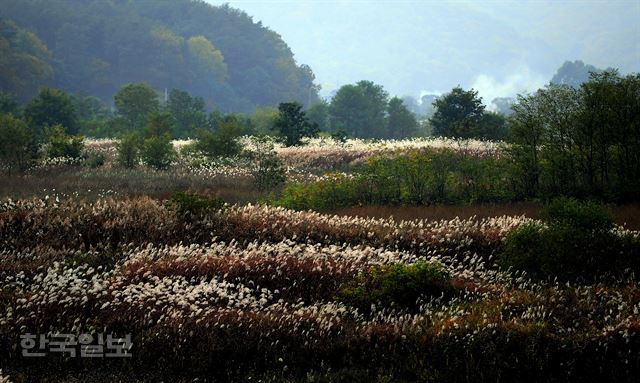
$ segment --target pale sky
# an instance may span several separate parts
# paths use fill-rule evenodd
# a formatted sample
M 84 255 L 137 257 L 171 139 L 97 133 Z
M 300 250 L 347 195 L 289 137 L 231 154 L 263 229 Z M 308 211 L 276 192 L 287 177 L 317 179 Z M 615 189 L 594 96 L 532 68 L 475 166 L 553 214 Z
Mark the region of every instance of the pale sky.
M 620 69 L 622 73 L 640 72 L 640 0 L 598 1 L 418 1 L 274 0 L 268 1 L 242 0 L 206 1 L 215 5 L 226 3 L 245 12 L 282 36 L 294 53 L 297 62 L 310 65 L 325 96 L 342 85 L 365 79 L 381 84 L 393 95 L 411 95 L 415 97 L 428 92 L 446 92 L 458 84 L 466 88 L 475 87 L 487 103 L 497 96 L 509 96 L 536 89 L 546 84 L 564 61 L 578 59 L 601 68 L 612 67 Z

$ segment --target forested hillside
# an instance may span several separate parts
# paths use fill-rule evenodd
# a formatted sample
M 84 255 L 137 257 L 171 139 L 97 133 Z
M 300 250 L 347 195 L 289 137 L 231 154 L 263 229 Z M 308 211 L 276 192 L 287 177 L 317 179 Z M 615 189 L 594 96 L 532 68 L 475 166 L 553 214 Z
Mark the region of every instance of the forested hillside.
M 70 92 L 94 95 L 106 102 L 112 102 L 112 96 L 123 84 L 131 82 L 146 82 L 158 90 L 178 88 L 204 98 L 208 106 L 225 111 L 247 112 L 259 105 L 276 105 L 280 102 L 296 100 L 306 104 L 317 99 L 318 87 L 313 83 L 314 76 L 309 66 L 296 64 L 290 49 L 277 33 L 255 22 L 244 12 L 225 6 L 217 7 L 195 0 L 130 1 L 126 0 L 0 0 L 0 90 L 15 94 L 23 101 L 33 97 L 40 85 L 53 86 Z

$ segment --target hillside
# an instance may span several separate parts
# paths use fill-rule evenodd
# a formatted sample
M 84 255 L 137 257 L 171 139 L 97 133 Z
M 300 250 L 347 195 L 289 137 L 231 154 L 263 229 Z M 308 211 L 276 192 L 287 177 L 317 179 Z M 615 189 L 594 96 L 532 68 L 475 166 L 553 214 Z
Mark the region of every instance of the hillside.
M 0 0 L 0 79 L 2 91 L 14 93 L 22 100 L 30 99 L 40 85 L 50 85 L 70 92 L 94 95 L 106 102 L 112 102 L 112 96 L 124 83 L 145 81 L 158 90 L 178 88 L 204 98 L 208 106 L 225 111 L 248 111 L 259 105 L 274 105 L 283 101 L 297 100 L 306 103 L 317 98 L 318 87 L 314 83 L 314 74 L 308 66 L 297 64 L 290 49 L 277 33 L 255 22 L 246 13 L 226 6 L 217 7 L 195 0 L 124 1 L 119 0 Z M 15 76 L 23 71 L 31 75 Z M 8 81 L 17 78 L 21 81 Z

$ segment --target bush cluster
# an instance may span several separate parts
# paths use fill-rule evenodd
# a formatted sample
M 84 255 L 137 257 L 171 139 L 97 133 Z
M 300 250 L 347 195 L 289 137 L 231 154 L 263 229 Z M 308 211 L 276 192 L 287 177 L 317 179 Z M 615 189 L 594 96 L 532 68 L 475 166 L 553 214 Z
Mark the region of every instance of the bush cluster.
M 592 202 L 582 202 L 568 198 L 558 198 L 546 206 L 542 214 L 543 222 L 525 224 L 508 234 L 505 241 L 504 251 L 499 260 L 501 267 L 525 271 L 530 275 L 537 278 L 557 278 L 561 280 L 570 280 L 583 279 L 592 280 L 606 276 L 619 276 L 629 271 L 640 272 L 640 238 L 634 234 L 620 234 L 615 231 L 613 221 L 604 207 Z
M 330 174 L 321 180 L 304 183 L 293 183 L 286 186 L 279 202 L 282 206 L 295 209 L 329 210 L 346 206 L 365 205 L 426 205 L 436 203 L 461 203 L 493 202 L 513 199 L 511 184 L 508 175 L 509 162 L 505 159 L 493 156 L 472 156 L 447 149 L 445 150 L 416 150 L 400 153 L 375 156 L 368 159 L 364 165 L 353 168 L 353 173 L 346 175 L 340 173 Z

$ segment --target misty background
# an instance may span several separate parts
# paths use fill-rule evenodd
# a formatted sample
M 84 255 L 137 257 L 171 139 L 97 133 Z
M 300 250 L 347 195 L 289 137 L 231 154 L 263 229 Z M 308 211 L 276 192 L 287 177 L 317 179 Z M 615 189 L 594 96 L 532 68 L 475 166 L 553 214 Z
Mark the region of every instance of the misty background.
M 423 94 L 444 94 L 457 85 L 478 90 L 486 104 L 497 97 L 512 96 L 527 91 L 533 91 L 546 84 L 565 61 L 581 60 L 598 68 L 617 67 L 622 74 L 640 71 L 640 1 L 629 0 L 609 1 L 337 1 L 284 0 L 272 1 L 239 0 L 221 1 L 207 0 L 210 4 L 219 5 L 225 3 L 245 11 L 257 21 L 281 35 L 293 52 L 297 62 L 307 64 L 313 69 L 318 83 L 322 86 L 321 95 L 329 98 L 340 86 L 366 79 L 383 85 L 391 94 L 412 96 L 418 100 Z

